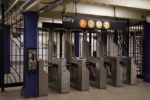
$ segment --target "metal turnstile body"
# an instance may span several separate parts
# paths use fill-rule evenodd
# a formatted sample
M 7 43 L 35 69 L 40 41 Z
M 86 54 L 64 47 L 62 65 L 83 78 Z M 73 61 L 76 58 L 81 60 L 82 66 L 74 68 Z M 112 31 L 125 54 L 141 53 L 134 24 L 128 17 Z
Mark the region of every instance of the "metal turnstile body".
M 91 49 L 90 44 L 91 46 L 90 42 L 87 41 L 87 34 L 84 34 L 83 37 L 84 37 L 82 43 L 83 49 L 82 53 L 84 58 L 88 59 L 87 60 L 86 63 L 87 61 L 87 66 L 89 70 L 90 74 L 89 77 L 90 75 L 90 85 L 96 87 L 96 88 L 105 89 L 107 86 L 107 71 L 104 64 L 104 58 L 102 54 L 103 52 L 102 44 L 99 38 L 100 34 L 98 32 L 97 34 L 98 38 L 95 39 L 97 39 L 96 42 L 96 57 L 95 57 L 91 55 L 91 51 L 90 51 Z
M 38 92 L 39 96 L 47 96 L 48 94 L 48 75 L 44 70 L 44 61 L 43 60 L 39 60 L 39 80 L 38 78 L 39 83 L 38 81 L 39 87 L 38 86 L 39 94 Z
M 108 55 L 110 56 L 106 57 L 105 58 L 106 63 L 110 63 L 112 65 L 111 72 L 112 76 L 111 74 L 111 81 L 112 85 L 117 86 L 123 86 L 124 83 L 131 85 L 136 84 L 136 65 L 134 61 L 134 58 L 133 57 L 123 56 L 122 55 L 122 51 L 120 47 L 115 43 L 114 42 L 112 38 L 113 38 L 113 34 L 109 34 L 109 39 L 110 37 L 109 44 L 108 42 L 109 50 L 107 47 Z
M 137 79 L 136 74 L 137 76 L 137 70 L 136 72 L 137 65 L 135 63 L 135 59 L 132 57 L 122 57 L 122 62 L 123 62 L 125 66 L 124 67 L 124 82 L 129 85 L 133 85 L 137 84 Z
M 86 59 L 82 59 L 74 57 L 72 59 L 71 57 L 70 64 L 72 65 L 68 66 L 69 71 L 70 69 L 71 77 L 71 86 L 82 91 L 86 91 L 89 90 L 89 72 L 86 66 Z
M 107 71 L 105 67 L 104 66 L 104 59 L 102 58 L 92 57 L 94 58 L 89 58 L 87 62 L 92 63 L 90 64 L 94 64 L 94 66 L 89 67 L 89 70 L 92 71 L 94 75 L 95 72 L 94 78 L 95 78 L 94 82 L 93 80 L 90 80 L 91 87 L 92 86 L 102 89 L 105 89 L 107 86 Z M 94 68 L 93 69 L 93 71 L 91 67 L 93 67 L 95 66 L 95 71 Z M 91 72 L 90 73 L 91 76 Z
M 80 90 L 83 91 L 89 90 L 89 71 L 87 67 L 86 66 L 86 59 L 81 58 L 77 57 L 73 57 L 76 56 L 72 54 L 74 54 L 73 46 L 72 42 L 68 39 L 68 41 L 67 39 L 65 44 L 66 48 L 66 57 L 68 65 L 68 67 L 66 67 L 70 70 L 71 86 L 73 86 L 75 88 Z
M 123 86 L 123 66 L 121 64 L 121 58 L 119 57 L 105 57 L 105 63 L 110 64 L 111 68 L 110 69 L 111 73 L 110 84 L 117 87 Z
M 135 61 L 133 57 L 105 57 L 105 62 L 111 64 L 111 81 L 110 83 L 115 86 L 123 86 L 124 83 L 130 85 L 135 85 L 137 81 L 136 74 L 137 74 L 136 71 L 137 66 L 136 65 L 134 61 Z
M 52 61 L 53 62 L 51 66 L 49 66 L 49 86 L 58 91 L 61 93 L 65 93 L 70 92 L 70 73 L 66 68 L 66 59 L 62 58 L 62 59 L 53 58 Z
M 49 55 L 49 65 L 48 69 L 49 77 L 48 75 L 49 79 L 49 86 L 54 89 L 60 92 L 61 93 L 66 93 L 70 92 L 70 73 L 66 68 L 66 59 L 64 58 L 57 58 L 53 56 L 54 52 L 54 42 L 51 40 L 49 40 L 49 53 L 48 51 Z

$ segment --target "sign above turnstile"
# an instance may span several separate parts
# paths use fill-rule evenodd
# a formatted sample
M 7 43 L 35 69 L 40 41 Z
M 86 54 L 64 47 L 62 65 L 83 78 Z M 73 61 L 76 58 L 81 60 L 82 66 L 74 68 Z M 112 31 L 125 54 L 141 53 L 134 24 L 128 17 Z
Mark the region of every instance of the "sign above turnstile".
M 112 29 L 125 29 L 127 26 L 127 20 L 118 20 L 115 18 L 103 18 L 105 17 L 101 18 L 86 17 L 74 16 L 63 16 L 62 19 L 63 23 L 63 27 L 70 28 L 74 28 L 89 29 L 107 29 L 105 30 Z

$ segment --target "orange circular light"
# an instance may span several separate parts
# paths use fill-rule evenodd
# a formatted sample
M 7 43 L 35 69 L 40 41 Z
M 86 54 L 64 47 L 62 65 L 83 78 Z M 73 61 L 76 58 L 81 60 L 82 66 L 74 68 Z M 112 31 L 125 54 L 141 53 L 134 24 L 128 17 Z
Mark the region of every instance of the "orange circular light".
M 107 21 L 105 21 L 103 25 L 105 29 L 109 29 L 110 27 L 110 23 Z
M 96 23 L 96 27 L 100 29 L 101 27 L 102 29 L 102 22 L 101 21 L 97 21 Z
M 82 28 L 86 28 L 87 24 L 86 20 L 85 19 L 81 19 L 79 22 L 79 26 Z
M 95 24 L 93 20 L 89 20 L 88 23 L 88 27 L 90 28 L 94 28 L 95 25 L 93 24 Z

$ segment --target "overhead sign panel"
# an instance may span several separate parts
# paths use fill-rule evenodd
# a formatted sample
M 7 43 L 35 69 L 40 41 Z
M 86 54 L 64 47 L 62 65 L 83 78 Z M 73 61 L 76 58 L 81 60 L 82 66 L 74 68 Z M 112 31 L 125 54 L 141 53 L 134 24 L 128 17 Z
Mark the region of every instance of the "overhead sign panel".
M 123 21 L 117 20 L 114 18 L 115 19 L 109 18 L 100 18 L 102 17 L 98 18 L 88 17 L 72 16 L 64 16 L 62 17 L 63 23 L 63 27 L 70 28 L 76 28 L 80 29 L 78 28 L 85 29 L 107 29 L 105 30 L 112 29 L 123 29 L 127 27 L 127 21 Z

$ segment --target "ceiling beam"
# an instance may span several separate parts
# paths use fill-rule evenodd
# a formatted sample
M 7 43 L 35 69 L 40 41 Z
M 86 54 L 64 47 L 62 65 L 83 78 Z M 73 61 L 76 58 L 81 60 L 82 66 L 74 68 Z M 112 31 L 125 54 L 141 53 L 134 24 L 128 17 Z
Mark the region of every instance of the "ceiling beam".
M 16 5 L 19 1 L 20 0 L 15 0 L 11 6 L 10 4 L 10 7 L 5 11 L 5 15 Z

